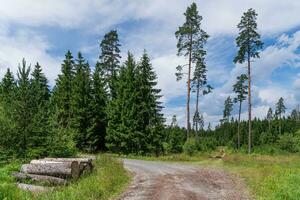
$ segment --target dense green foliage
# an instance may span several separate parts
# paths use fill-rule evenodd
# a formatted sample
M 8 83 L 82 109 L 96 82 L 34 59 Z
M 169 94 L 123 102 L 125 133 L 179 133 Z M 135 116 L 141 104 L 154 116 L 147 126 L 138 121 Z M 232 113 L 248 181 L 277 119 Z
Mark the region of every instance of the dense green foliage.
M 0 143 L 0 155 L 4 161 L 10 158 L 35 158 L 45 156 L 72 156 L 78 151 L 94 152 L 101 150 L 109 150 L 115 152 L 142 154 L 160 154 L 164 152 L 163 143 L 164 133 L 164 119 L 161 112 L 162 106 L 160 100 L 160 89 L 156 88 L 156 75 L 153 69 L 148 55 L 145 51 L 139 63 L 135 62 L 133 56 L 129 52 L 127 61 L 120 67 L 119 62 L 120 54 L 118 36 L 116 31 L 111 31 L 106 35 L 100 45 L 101 49 L 100 59 L 92 72 L 89 64 L 80 52 L 75 60 L 70 50 L 67 52 L 61 66 L 61 71 L 53 88 L 48 87 L 48 81 L 42 71 L 42 67 L 37 63 L 33 70 L 26 63 L 24 58 L 15 79 L 12 72 L 8 69 L 0 84 L 0 132 L 1 136 Z
M 163 118 L 161 112 L 161 106 L 159 100 L 160 96 L 159 94 L 160 90 L 154 88 L 156 85 L 156 76 L 152 69 L 148 56 L 145 52 L 139 64 L 135 62 L 133 56 L 129 53 L 126 62 L 122 67 L 119 75 L 116 89 L 115 98 L 110 101 L 108 105 L 108 122 L 106 142 L 108 149 L 114 152 L 121 152 L 142 154 L 149 153 L 160 154 L 163 150 L 161 141 L 163 132 Z

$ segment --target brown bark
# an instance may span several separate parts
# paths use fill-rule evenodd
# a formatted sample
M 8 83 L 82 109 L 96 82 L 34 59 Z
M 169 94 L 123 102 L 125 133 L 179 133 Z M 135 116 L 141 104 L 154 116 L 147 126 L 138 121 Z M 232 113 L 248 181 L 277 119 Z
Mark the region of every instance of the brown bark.
M 66 185 L 67 183 L 68 182 L 64 179 L 51 176 L 40 175 L 34 174 L 29 174 L 17 172 L 15 172 L 11 175 L 17 178 L 16 179 L 20 181 L 27 180 L 27 179 L 42 183 L 50 184 L 51 185 Z
M 80 171 L 78 162 L 74 161 L 75 162 L 51 162 L 53 161 L 47 162 L 43 161 L 45 162 L 39 161 L 41 162 L 34 161 L 35 164 L 25 164 L 21 166 L 21 172 L 31 174 L 45 175 L 58 177 L 71 178 L 77 179 L 80 175 Z
M 200 87 L 199 89 L 200 85 L 199 80 L 197 82 L 197 87 L 196 102 L 196 107 L 195 112 L 199 114 L 197 115 L 201 114 L 199 112 L 199 93 Z M 195 127 L 196 125 L 195 129 L 196 127 L 196 141 L 199 142 L 199 137 L 198 126 L 198 122 L 197 120 Z
M 251 130 L 252 132 L 251 122 L 252 118 L 251 120 L 251 106 L 252 108 L 251 99 L 251 74 L 250 57 L 250 52 L 248 52 L 248 152 L 250 155 L 251 151 L 251 141 L 252 137 Z
M 242 101 L 240 101 L 239 108 L 238 124 L 238 136 L 237 134 L 238 140 L 238 145 L 237 145 L 239 150 L 240 146 L 240 121 L 241 109 Z
M 188 72 L 187 89 L 187 102 L 186 106 L 187 112 L 187 138 L 189 138 L 190 126 L 190 88 L 191 90 L 190 86 L 191 72 L 192 56 L 192 33 L 190 36 L 190 42 L 189 55 Z

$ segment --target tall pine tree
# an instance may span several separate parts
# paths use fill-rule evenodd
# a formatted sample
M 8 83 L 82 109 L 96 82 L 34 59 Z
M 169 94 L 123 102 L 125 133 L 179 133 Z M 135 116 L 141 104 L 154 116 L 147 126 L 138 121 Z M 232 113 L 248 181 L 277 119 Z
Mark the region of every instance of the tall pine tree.
M 186 111 L 187 114 L 186 119 L 187 137 L 189 137 L 190 127 L 190 100 L 191 82 L 192 64 L 194 64 L 200 60 L 204 61 L 203 58 L 205 54 L 203 47 L 208 37 L 207 33 L 201 29 L 202 16 L 199 15 L 196 4 L 192 2 L 191 6 L 189 6 L 184 14 L 185 16 L 185 21 L 183 25 L 176 31 L 175 35 L 178 40 L 177 47 L 179 56 L 183 55 L 185 57 L 189 59 L 187 64 L 188 68 L 187 73 L 187 90 Z M 177 68 L 178 72 L 176 74 L 178 80 L 182 79 L 183 72 L 182 74 L 183 66 L 178 66 Z
M 251 98 L 251 58 L 259 58 L 259 51 L 263 48 L 263 43 L 261 42 L 259 33 L 257 31 L 257 25 L 256 21 L 257 15 L 254 9 L 251 8 L 246 12 L 243 15 L 240 22 L 237 26 L 239 30 L 239 35 L 236 39 L 236 43 L 238 48 L 238 54 L 234 59 L 234 63 L 242 63 L 247 62 L 248 76 L 248 132 L 248 153 L 251 153 L 252 144 L 251 127 L 251 111 L 252 107 Z

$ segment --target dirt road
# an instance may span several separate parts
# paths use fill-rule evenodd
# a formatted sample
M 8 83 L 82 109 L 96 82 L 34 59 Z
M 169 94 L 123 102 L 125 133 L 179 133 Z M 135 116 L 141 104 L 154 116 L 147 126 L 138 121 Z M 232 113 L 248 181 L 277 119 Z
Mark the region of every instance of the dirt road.
M 202 168 L 185 164 L 177 164 L 161 162 L 134 160 L 124 159 L 124 167 L 129 170 L 134 176 L 132 183 L 124 194 L 118 200 L 246 200 L 250 199 L 247 194 L 244 184 L 239 180 L 231 176 L 227 173 L 221 170 Z

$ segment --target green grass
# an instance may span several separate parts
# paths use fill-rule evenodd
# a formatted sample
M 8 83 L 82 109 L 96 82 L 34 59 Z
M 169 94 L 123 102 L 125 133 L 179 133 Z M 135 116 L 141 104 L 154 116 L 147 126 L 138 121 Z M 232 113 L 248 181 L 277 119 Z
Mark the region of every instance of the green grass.
M 28 192 L 24 192 L 18 189 L 15 184 L 15 180 L 10 176 L 12 171 L 16 171 L 20 168 L 20 163 L 14 163 L 2 166 L 0 166 L 0 199 L 11 200 L 36 200 L 79 200 L 85 199 L 90 200 L 103 200 L 110 199 L 119 194 L 123 191 L 129 182 L 129 176 L 123 167 L 122 163 L 113 158 L 106 155 L 97 156 L 95 163 L 95 169 L 93 173 L 82 178 L 66 187 L 59 188 L 53 192 L 45 193 L 37 195 L 34 195 Z
M 261 200 L 300 200 L 300 155 L 275 155 L 271 156 L 263 155 L 254 155 L 236 154 L 228 155 L 228 156 L 223 160 L 222 166 L 229 171 L 238 175 L 243 178 L 248 185 L 250 190 L 255 198 Z

